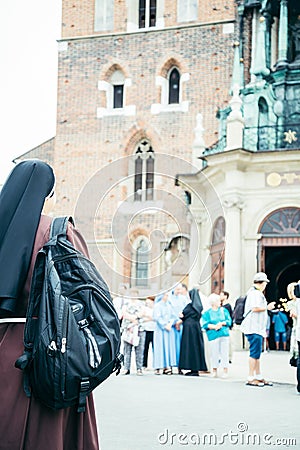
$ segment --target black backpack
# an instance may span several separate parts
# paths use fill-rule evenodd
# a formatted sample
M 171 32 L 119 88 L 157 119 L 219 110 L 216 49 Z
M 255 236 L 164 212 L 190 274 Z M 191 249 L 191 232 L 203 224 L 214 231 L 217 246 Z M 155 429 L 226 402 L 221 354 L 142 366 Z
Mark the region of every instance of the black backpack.
M 233 323 L 238 325 L 242 325 L 241 324 L 244 318 L 245 304 L 247 295 L 243 296 L 241 296 L 236 300 L 233 312 Z
M 108 287 L 92 262 L 76 249 L 67 239 L 68 216 L 53 219 L 50 232 L 50 239 L 38 253 L 33 274 L 24 335 L 24 353 L 14 364 L 24 372 L 24 389 L 27 396 L 31 396 L 31 393 L 45 405 L 55 410 L 77 405 L 79 413 L 85 411 L 86 397 L 113 372 L 119 373 L 123 356 L 119 354 L 120 344 L 120 329 L 118 316 L 113 306 Z

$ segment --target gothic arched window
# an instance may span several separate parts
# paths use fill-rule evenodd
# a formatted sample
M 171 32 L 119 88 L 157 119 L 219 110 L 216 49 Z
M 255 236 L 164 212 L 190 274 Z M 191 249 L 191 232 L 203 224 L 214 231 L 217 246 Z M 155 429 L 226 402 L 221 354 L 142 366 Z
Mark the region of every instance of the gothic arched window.
M 134 200 L 138 201 L 153 200 L 154 194 L 154 152 L 148 140 L 143 140 L 137 147 L 135 154 L 134 175 Z
M 168 103 L 171 104 L 177 104 L 179 103 L 180 95 L 180 74 L 177 68 L 173 68 L 169 73 L 169 99 Z
M 145 287 L 148 285 L 149 257 L 150 247 L 147 238 L 142 238 L 139 243 L 136 249 L 135 268 L 135 285 L 141 287 Z
M 110 78 L 110 82 L 112 86 L 113 91 L 112 100 L 112 107 L 113 109 L 118 108 L 123 108 L 124 104 L 124 87 L 125 79 L 123 74 L 120 70 L 115 70 Z

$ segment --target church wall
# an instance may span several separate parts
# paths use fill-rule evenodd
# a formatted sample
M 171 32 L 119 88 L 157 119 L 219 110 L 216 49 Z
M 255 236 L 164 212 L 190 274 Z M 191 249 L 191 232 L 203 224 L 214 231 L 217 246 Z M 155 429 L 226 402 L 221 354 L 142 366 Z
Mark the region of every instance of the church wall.
M 103 34 L 111 32 L 126 32 L 127 28 L 127 22 L 134 12 L 130 12 L 130 9 L 138 9 L 138 0 L 115 0 L 113 10 L 113 25 L 109 31 L 97 32 L 94 27 L 95 11 L 95 0 L 83 0 L 79 1 L 67 0 L 62 1 L 63 8 L 62 17 L 62 36 L 67 38 L 97 34 Z M 215 0 L 213 3 L 208 0 L 199 0 L 198 3 L 198 19 L 190 23 L 201 22 L 218 22 L 222 20 L 233 19 L 235 14 L 235 5 L 233 0 Z M 157 9 L 162 11 L 162 17 L 165 27 L 175 26 L 181 24 L 177 17 L 177 1 L 169 0 L 157 0 Z

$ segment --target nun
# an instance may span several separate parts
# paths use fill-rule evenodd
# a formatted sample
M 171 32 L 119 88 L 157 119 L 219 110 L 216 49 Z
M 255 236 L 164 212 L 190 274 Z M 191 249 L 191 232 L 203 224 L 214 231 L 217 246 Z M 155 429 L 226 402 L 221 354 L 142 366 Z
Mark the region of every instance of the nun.
M 189 371 L 184 375 L 189 376 L 198 376 L 200 371 L 206 372 L 207 370 L 204 351 L 204 344 L 200 321 L 201 315 L 203 308 L 199 293 L 197 289 L 192 289 L 190 292 L 190 296 L 191 302 L 184 307 L 181 319 L 183 323 L 183 327 L 180 351 L 179 367 Z
M 175 287 L 174 291 L 170 292 L 169 296 L 169 300 L 173 308 L 174 313 L 177 319 L 173 326 L 174 330 L 174 340 L 176 352 L 176 366 L 178 369 L 178 374 L 183 374 L 181 369 L 182 369 L 179 363 L 182 334 L 182 329 L 183 331 L 181 320 L 180 320 L 183 310 L 189 301 L 186 295 L 183 295 L 182 288 L 182 284 L 180 283 Z
M 169 299 L 169 294 L 165 293 L 158 302 L 154 303 L 153 316 L 155 323 L 153 349 L 153 365 L 156 375 L 160 375 L 162 373 L 166 375 L 172 375 L 172 367 L 176 366 L 176 354 L 174 334 L 174 329 L 173 325 L 177 322 L 177 317 L 174 313 L 173 308 Z
M 28 449 L 61 449 L 99 450 L 96 420 L 92 394 L 87 400 L 86 412 L 78 415 L 76 406 L 56 411 L 49 409 L 32 396 L 28 398 L 23 391 L 23 372 L 15 367 L 15 362 L 23 353 L 23 333 L 31 281 L 35 260 L 38 252 L 49 239 L 50 228 L 52 219 L 47 214 L 54 205 L 54 192 L 55 178 L 52 168 L 47 164 L 39 160 L 25 160 L 16 165 L 10 174 L 0 193 L 0 359 L 0 434 L 5 450 Z M 87 248 L 81 234 L 69 223 L 67 234 L 69 240 L 78 250 L 87 255 Z

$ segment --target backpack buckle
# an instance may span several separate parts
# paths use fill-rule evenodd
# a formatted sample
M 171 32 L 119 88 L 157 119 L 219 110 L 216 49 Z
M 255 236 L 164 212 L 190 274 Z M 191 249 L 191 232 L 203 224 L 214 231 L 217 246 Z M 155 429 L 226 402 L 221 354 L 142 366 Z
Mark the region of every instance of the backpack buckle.
M 89 326 L 89 323 L 87 319 L 86 318 L 78 321 L 79 328 L 80 330 Z
M 79 399 L 77 413 L 85 412 L 86 406 L 86 392 L 89 391 L 90 387 L 90 382 L 88 378 L 82 378 L 80 384 Z
M 80 392 L 83 392 L 89 390 L 90 386 L 90 382 L 89 379 L 82 379 L 80 383 Z

